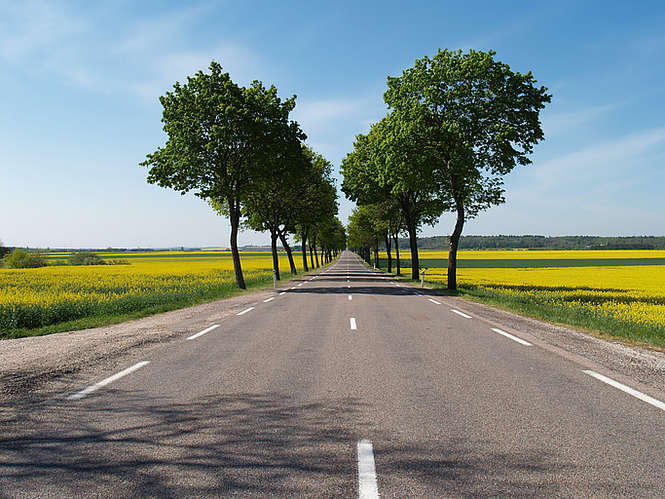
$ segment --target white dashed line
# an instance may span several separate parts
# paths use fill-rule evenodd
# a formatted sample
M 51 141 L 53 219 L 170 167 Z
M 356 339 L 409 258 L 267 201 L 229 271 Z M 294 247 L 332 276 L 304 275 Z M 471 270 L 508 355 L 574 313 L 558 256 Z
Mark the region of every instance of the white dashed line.
M 441 303 L 431 298 L 428 298 L 429 301 L 433 303 L 439 305 L 437 304 L 441 304 Z
M 357 330 L 357 326 L 356 319 L 352 317 L 350 319 L 350 329 L 353 330 Z
M 240 316 L 243 315 L 248 312 L 254 309 L 256 307 L 250 307 L 236 314 L 236 315 Z
M 348 300 L 351 301 L 352 299 L 352 295 L 348 295 Z
M 191 336 L 186 338 L 186 340 L 192 340 L 197 338 L 208 333 L 209 332 L 220 326 L 216 324 L 215 324 Z
M 511 334 L 501 330 L 502 329 L 495 328 L 491 328 L 491 330 L 510 339 L 519 343 L 526 346 L 532 346 L 532 344 L 522 339 Z
M 262 301 L 265 303 L 269 302 L 275 299 L 273 298 L 275 297 L 272 297 L 268 298 Z
M 359 499 L 378 499 L 379 497 L 376 475 L 375 463 L 372 444 L 370 440 L 362 439 L 357 443 L 358 463 Z
M 460 316 L 468 319 L 472 318 L 472 317 L 460 311 L 455 309 L 451 309 L 452 312 Z
M 122 371 L 99 382 L 86 388 L 85 389 L 67 397 L 67 400 L 78 400 L 119 379 L 131 373 L 148 364 L 149 364 L 149 361 L 142 361 Z
M 305 283 L 301 283 L 296 286 L 299 287 L 303 285 Z
M 280 292 L 279 295 L 283 295 L 287 292 L 283 291 L 285 292 Z
M 616 388 L 660 409 L 665 411 L 665 403 L 620 383 L 612 379 L 590 370 L 583 370 L 583 372 L 599 380 Z

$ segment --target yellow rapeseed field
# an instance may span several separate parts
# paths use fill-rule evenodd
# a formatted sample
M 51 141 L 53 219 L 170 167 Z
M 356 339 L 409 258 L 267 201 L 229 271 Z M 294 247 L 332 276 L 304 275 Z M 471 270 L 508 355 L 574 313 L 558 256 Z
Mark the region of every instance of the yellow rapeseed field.
M 458 284 L 462 287 L 474 287 L 511 297 L 523 302 L 536 303 L 566 308 L 581 314 L 609 317 L 632 323 L 659 328 L 665 328 L 665 265 L 645 264 L 639 260 L 660 259 L 665 258 L 665 251 L 618 250 L 610 251 L 519 251 L 458 251 L 458 260 L 474 260 L 468 264 L 476 268 L 465 268 L 462 261 L 458 270 Z M 447 282 L 446 251 L 422 251 L 418 254 L 428 267 L 426 279 L 431 282 L 442 284 Z M 523 267 L 511 268 L 481 267 L 480 260 L 490 260 L 487 264 L 492 265 L 492 260 L 526 260 Z M 623 260 L 631 264 L 621 265 L 594 265 L 594 260 Z M 558 260 L 555 266 L 548 267 L 542 260 Z M 529 267 L 528 260 L 541 260 L 536 267 Z M 442 259 L 435 267 L 431 259 Z M 408 252 L 403 251 L 401 256 L 410 257 Z
M 123 259 L 129 264 L 86 266 L 52 266 L 33 269 L 0 269 L 0 332 L 24 328 L 28 329 L 91 316 L 120 314 L 176 302 L 201 300 L 218 296 L 235 288 L 235 279 L 230 252 L 195 252 L 99 253 L 104 259 Z M 272 276 L 272 258 L 269 252 L 248 252 L 241 255 L 245 279 L 248 285 L 261 281 L 270 280 Z M 288 271 L 288 259 L 284 253 L 280 258 L 280 269 Z M 48 255 L 52 261 L 69 255 Z

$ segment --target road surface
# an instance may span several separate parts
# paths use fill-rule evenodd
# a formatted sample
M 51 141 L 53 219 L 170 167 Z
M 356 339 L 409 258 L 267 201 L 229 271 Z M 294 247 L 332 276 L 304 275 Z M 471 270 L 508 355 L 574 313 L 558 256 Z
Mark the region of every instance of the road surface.
M 439 296 L 370 271 L 349 251 L 330 266 L 274 291 L 225 319 L 209 323 L 197 316 L 197 327 L 105 377 L 92 373 L 77 388 L 44 401 L 27 403 L 0 422 L 0 497 L 143 497 L 147 496 L 234 497 L 355 497 L 560 496 L 665 496 L 665 394 L 660 390 L 638 388 L 599 366 L 558 352 L 527 332 L 478 317 L 461 301 Z

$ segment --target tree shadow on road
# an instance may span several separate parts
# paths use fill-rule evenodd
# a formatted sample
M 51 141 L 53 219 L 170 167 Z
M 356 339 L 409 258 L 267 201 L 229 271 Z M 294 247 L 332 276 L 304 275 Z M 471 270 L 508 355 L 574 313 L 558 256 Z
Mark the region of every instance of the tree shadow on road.
M 406 442 L 378 428 L 364 414 L 368 408 L 360 399 L 346 397 L 303 403 L 283 393 L 250 393 L 214 396 L 177 403 L 167 399 L 149 398 L 140 394 L 109 390 L 103 395 L 77 402 L 54 402 L 38 411 L 24 409 L 0 424 L 0 496 L 41 496 L 45 495 L 137 497 L 156 496 L 321 497 L 354 497 L 357 493 L 356 442 L 361 438 L 370 438 L 374 443 L 379 487 L 398 495 L 427 496 L 565 495 L 578 490 L 591 490 L 606 496 L 639 485 L 603 478 L 589 483 L 583 470 L 591 465 L 568 462 L 563 455 L 554 456 L 540 449 L 527 448 L 511 451 L 493 451 L 493 444 L 450 437 L 444 442 L 420 441 L 409 437 Z M 629 490 L 654 493 L 646 486 Z

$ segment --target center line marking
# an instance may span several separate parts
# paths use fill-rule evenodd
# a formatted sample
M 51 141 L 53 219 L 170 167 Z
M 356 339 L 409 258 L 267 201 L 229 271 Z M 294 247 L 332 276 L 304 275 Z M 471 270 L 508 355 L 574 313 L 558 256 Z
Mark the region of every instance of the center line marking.
M 348 295 L 348 300 L 351 301 L 352 299 L 352 295 Z
M 431 298 L 428 298 L 429 301 L 435 304 L 441 304 L 441 303 Z
M 303 285 L 305 283 L 301 283 L 297 285 L 299 287 Z
M 350 319 L 350 329 L 353 330 L 357 330 L 357 328 L 356 319 L 352 317 Z
M 250 307 L 236 314 L 236 315 L 240 316 L 243 315 L 248 312 L 254 309 L 256 307 Z
M 122 371 L 86 388 L 85 389 L 67 397 L 67 400 L 78 400 L 119 379 L 135 371 L 148 364 L 149 364 L 149 361 L 142 361 Z
M 280 292 L 279 295 L 283 295 L 287 292 L 283 291 L 285 292 Z
M 583 370 L 583 372 L 601 381 L 627 393 L 645 402 L 665 411 L 665 403 L 620 383 L 612 379 L 590 370 Z
M 357 444 L 358 462 L 359 499 L 378 499 L 379 497 L 376 475 L 375 463 L 372 442 L 366 439 L 360 439 Z
M 262 301 L 265 303 L 269 302 L 275 299 L 273 298 L 275 297 L 272 297 L 268 298 Z
M 495 328 L 491 328 L 491 330 L 510 339 L 519 343 L 526 346 L 532 346 L 532 344 L 522 339 L 511 334 L 501 330 L 502 329 Z
M 451 309 L 452 312 L 460 316 L 468 319 L 472 318 L 472 317 L 460 311 L 455 309 Z
M 209 327 L 191 336 L 186 338 L 186 340 L 192 340 L 197 338 L 208 333 L 209 332 L 220 326 L 216 324 L 214 324 Z

